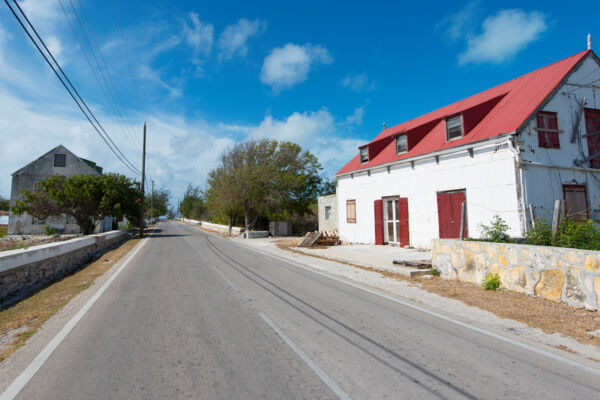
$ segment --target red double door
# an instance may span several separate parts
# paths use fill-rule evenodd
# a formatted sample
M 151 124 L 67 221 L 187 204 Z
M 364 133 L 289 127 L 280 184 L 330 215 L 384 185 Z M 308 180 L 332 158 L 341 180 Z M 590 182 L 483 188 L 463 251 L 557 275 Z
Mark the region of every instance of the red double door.
M 439 232 L 439 238 L 443 239 L 456 238 L 460 238 L 461 217 L 462 209 L 462 204 L 466 202 L 466 195 L 464 190 L 457 190 L 459 191 L 443 192 L 437 193 Z M 464 237 L 468 237 L 468 228 L 466 211 L 465 207 L 464 232 Z
M 399 243 L 402 247 L 410 245 L 409 230 L 408 198 L 392 197 L 379 200 L 375 200 L 374 205 L 375 229 L 375 243 L 379 245 L 386 243 Z

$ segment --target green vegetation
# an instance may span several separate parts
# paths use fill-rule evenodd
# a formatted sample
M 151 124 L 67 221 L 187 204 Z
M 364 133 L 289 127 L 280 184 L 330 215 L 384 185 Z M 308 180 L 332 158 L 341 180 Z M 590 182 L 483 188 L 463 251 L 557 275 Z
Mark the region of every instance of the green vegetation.
M 492 273 L 488 272 L 485 277 L 482 284 L 485 290 L 496 290 L 500 287 L 501 283 L 500 275 L 496 273 Z
M 9 200 L 4 198 L 1 195 L 0 197 L 0 211 L 9 211 L 10 206 L 10 202 Z
M 52 215 L 68 214 L 74 218 L 84 234 L 90 234 L 93 230 L 95 221 L 101 220 L 104 216 L 112 216 L 118 218 L 125 216 L 128 220 L 138 221 L 140 213 L 140 191 L 138 183 L 123 175 L 110 173 L 101 176 L 83 175 L 77 175 L 67 178 L 60 175 L 49 177 L 37 183 L 33 192 L 26 190 L 22 193 L 23 200 L 16 201 L 12 208 L 12 212 L 19 215 L 26 212 L 38 218 L 45 218 Z
M 157 218 L 160 216 L 167 215 L 168 211 L 170 191 L 164 187 L 157 190 L 151 191 L 145 195 L 145 211 L 149 217 L 153 218 Z
M 587 250 L 600 250 L 600 230 L 593 220 L 581 221 L 576 221 L 566 218 L 562 220 L 555 235 L 552 232 L 551 226 L 542 219 L 536 218 L 533 228 L 528 231 L 525 236 L 525 243 L 532 245 L 549 246 L 582 249 Z M 505 221 L 496 214 L 489 225 L 480 224 L 483 232 L 483 240 L 501 243 L 515 243 L 507 234 L 509 228 Z
M 199 187 L 195 187 L 190 183 L 188 186 L 183 198 L 179 206 L 179 211 L 184 218 L 199 220 L 205 217 L 206 208 L 205 195 Z
M 431 275 L 436 276 L 440 276 L 441 272 L 440 270 L 435 267 L 432 267 L 431 270 Z
M 7 229 L 8 227 L 4 225 L 1 225 L 0 228 L 0 237 L 2 237 L 6 235 L 7 233 Z
M 296 144 L 263 139 L 258 141 L 252 140 L 237 144 L 223 153 L 218 167 L 209 173 L 205 195 L 208 209 L 213 214 L 216 221 L 226 221 L 231 226 L 238 221 L 242 221 L 246 229 L 267 225 L 268 221 L 281 219 L 292 220 L 311 214 L 311 208 L 321 188 L 321 179 L 317 173 L 322 169 L 316 157 Z
M 498 215 L 494 215 L 490 225 L 479 224 L 483 234 L 485 240 L 492 242 L 496 242 L 505 243 L 512 242 L 507 232 L 509 231 L 509 227 L 503 219 Z
M 45 226 L 45 234 L 48 235 L 54 235 L 56 233 L 56 229 L 52 228 L 47 224 Z

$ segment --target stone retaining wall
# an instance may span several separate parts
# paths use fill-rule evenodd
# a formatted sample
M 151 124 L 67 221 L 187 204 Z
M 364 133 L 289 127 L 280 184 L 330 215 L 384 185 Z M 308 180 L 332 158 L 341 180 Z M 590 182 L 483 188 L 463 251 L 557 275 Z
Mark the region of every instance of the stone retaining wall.
M 48 284 L 72 273 L 110 248 L 130 237 L 129 231 L 113 231 L 105 233 L 85 236 L 66 241 L 34 246 L 30 248 L 0 252 L 0 304 L 11 303 Z
M 500 276 L 503 288 L 556 301 L 561 301 L 574 306 L 596 309 L 600 308 L 600 252 L 554 247 L 453 240 L 454 239 L 434 239 L 432 243 L 432 265 L 440 271 L 442 277 L 481 284 L 487 272 L 496 273 Z

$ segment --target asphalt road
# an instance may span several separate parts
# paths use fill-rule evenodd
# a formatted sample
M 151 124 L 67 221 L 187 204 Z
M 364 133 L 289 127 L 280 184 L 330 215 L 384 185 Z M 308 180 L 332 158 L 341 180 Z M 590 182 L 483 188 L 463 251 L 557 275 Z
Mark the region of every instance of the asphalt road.
M 335 280 L 255 252 L 232 242 L 174 222 L 160 224 L 160 229 L 114 281 L 19 393 L 18 399 L 333 399 L 338 398 L 371 399 L 469 398 L 600 399 L 600 377 L 586 370 L 547 357 Z

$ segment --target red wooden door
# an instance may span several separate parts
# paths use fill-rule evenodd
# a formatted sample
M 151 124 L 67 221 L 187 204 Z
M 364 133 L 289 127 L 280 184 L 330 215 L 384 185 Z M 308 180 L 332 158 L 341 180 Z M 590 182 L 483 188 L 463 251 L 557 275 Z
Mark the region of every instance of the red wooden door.
M 587 136 L 588 152 L 590 156 L 600 152 L 600 110 L 590 109 L 585 109 L 585 114 L 586 134 L 592 134 L 591 136 Z M 589 161 L 590 168 L 600 168 L 600 156 L 599 156 Z
M 374 200 L 374 209 L 375 231 L 375 245 L 384 245 L 383 230 L 383 209 L 382 200 Z
M 438 208 L 439 234 L 439 238 L 460 238 L 461 212 L 463 203 L 466 202 L 465 190 L 460 191 L 446 192 L 437 194 Z M 467 216 L 465 212 L 464 233 L 464 237 L 468 237 Z
M 408 198 L 399 198 L 398 214 L 399 218 L 399 238 L 400 246 L 404 247 L 410 245 L 409 234 L 409 221 L 408 202 Z

